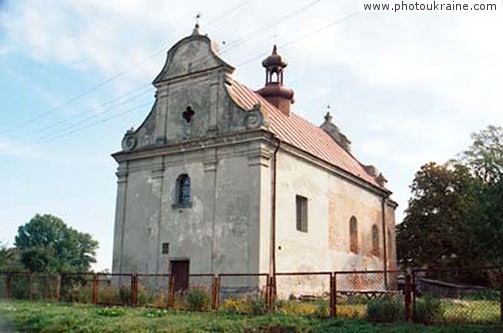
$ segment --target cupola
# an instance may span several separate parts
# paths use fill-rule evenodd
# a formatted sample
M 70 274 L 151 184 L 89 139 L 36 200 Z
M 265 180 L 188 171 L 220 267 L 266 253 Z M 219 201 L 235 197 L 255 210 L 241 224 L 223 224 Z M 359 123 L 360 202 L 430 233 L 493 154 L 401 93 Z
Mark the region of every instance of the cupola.
M 274 44 L 272 54 L 263 60 L 262 64 L 266 69 L 266 81 L 264 87 L 257 91 L 259 94 L 285 114 L 290 115 L 290 105 L 294 103 L 294 94 L 293 90 L 283 86 L 283 77 L 284 69 L 287 65 L 286 61 L 282 56 L 277 53 L 277 46 Z

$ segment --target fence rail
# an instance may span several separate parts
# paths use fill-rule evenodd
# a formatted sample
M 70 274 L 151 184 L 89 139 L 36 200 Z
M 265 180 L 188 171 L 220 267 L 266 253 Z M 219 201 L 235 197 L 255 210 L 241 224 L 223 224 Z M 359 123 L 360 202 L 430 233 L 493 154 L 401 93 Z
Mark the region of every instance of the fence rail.
M 402 320 L 429 323 L 437 322 L 476 323 L 503 323 L 503 268 L 478 268 L 472 269 L 389 271 L 280 272 L 273 275 L 262 273 L 191 274 L 182 278 L 167 274 L 63 273 L 59 275 L 41 273 L 19 272 L 0 272 L 0 298 L 71 302 L 107 305 L 136 306 L 201 311 L 220 310 L 238 313 L 260 314 L 274 311 L 323 317 L 370 317 L 383 302 L 392 302 L 397 308 L 395 320 Z M 382 320 L 377 310 L 377 321 Z

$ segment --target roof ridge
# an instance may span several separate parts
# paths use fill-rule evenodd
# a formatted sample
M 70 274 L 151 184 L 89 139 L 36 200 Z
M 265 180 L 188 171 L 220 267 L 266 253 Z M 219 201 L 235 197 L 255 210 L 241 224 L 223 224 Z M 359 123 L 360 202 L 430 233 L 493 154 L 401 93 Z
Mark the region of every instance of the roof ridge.
M 366 171 L 363 164 L 352 154 L 345 149 L 337 142 L 325 131 L 321 128 L 295 112 L 286 115 L 280 110 L 266 100 L 255 91 L 233 78 L 229 78 L 231 82 L 228 91 L 237 104 L 246 110 L 250 110 L 257 102 L 261 104 L 264 115 L 269 121 L 269 131 L 278 136 L 279 139 L 293 146 L 343 170 L 380 189 L 389 192 L 385 187 L 377 182 L 377 180 Z

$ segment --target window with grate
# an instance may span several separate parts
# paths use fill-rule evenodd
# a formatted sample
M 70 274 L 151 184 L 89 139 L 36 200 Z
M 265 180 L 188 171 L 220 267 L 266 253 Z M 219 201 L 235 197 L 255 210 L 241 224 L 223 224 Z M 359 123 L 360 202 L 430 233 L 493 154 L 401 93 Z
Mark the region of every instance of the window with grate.
M 307 206 L 308 201 L 307 198 L 299 195 L 297 195 L 296 198 L 296 227 L 298 231 L 307 232 L 308 230 L 308 204 Z
M 169 244 L 168 242 L 164 242 L 163 244 L 162 242 L 162 254 L 168 254 L 169 252 Z
M 388 261 L 392 255 L 393 247 L 392 239 L 392 235 L 390 229 L 388 229 L 387 232 L 387 247 L 388 249 L 387 251 Z
M 181 206 L 185 206 L 190 205 L 191 201 L 191 182 L 189 177 L 187 174 L 183 174 L 178 177 L 177 184 L 177 198 L 176 203 Z
M 350 220 L 350 227 L 349 225 L 350 233 L 350 251 L 356 253 L 358 253 L 358 224 L 357 220 L 355 216 L 352 216 Z
M 378 228 L 376 224 L 375 223 L 372 227 L 372 254 L 376 256 L 378 256 L 380 255 L 379 244 L 379 233 Z

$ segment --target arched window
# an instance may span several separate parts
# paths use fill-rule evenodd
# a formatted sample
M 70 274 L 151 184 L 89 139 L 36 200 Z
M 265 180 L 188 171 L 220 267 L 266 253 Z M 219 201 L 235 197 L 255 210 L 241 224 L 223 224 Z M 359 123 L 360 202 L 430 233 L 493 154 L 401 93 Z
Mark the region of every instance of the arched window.
M 191 185 L 189 176 L 187 174 L 183 174 L 178 177 L 177 181 L 176 198 L 176 204 L 183 206 L 190 205 L 191 201 Z
M 388 248 L 387 257 L 389 261 L 392 255 L 393 247 L 391 230 L 388 227 L 387 234 L 387 246 Z
M 378 256 L 380 255 L 379 250 L 379 233 L 378 228 L 376 224 L 375 223 L 372 227 L 372 254 L 376 256 Z
M 350 227 L 349 225 L 350 231 L 350 251 L 356 253 L 358 253 L 358 228 L 357 221 L 356 217 L 352 216 L 350 220 Z

